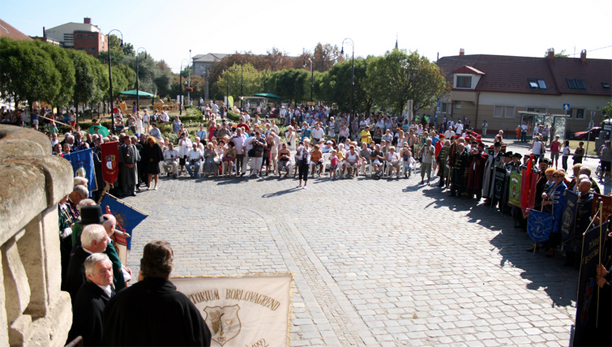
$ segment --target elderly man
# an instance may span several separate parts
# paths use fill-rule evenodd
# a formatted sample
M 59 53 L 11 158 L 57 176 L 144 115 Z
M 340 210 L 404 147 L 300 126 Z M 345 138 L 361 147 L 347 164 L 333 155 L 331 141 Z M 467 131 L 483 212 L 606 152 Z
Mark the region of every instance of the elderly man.
M 105 306 L 114 294 L 111 285 L 113 281 L 113 271 L 112 264 L 108 257 L 102 253 L 95 253 L 87 257 L 84 263 L 85 275 L 87 280 L 78 291 L 73 306 L 73 320 L 72 326 L 68 335 L 68 341 L 73 341 L 77 336 L 82 336 L 84 346 L 99 346 L 104 345 L 102 322 L 102 317 Z
M 203 154 L 197 144 L 193 142 L 192 149 L 187 153 L 187 157 L 188 162 L 186 163 L 186 167 L 189 174 L 193 179 L 198 175 L 202 158 L 203 158 Z
M 120 260 L 116 249 L 111 241 L 114 237 L 117 222 L 115 217 L 111 214 L 106 214 L 102 216 L 107 219 L 103 224 L 108 236 L 109 240 L 107 247 L 104 253 L 108 256 L 111 261 L 113 266 L 114 278 L 113 282 L 115 290 L 118 292 L 126 287 L 126 282 L 131 281 L 131 270 L 123 265 Z
M 173 267 L 173 251 L 169 243 L 158 239 L 145 245 L 140 265 L 140 274 L 138 282 L 122 291 L 109 301 L 104 310 L 103 319 L 104 338 L 107 345 L 112 346 L 121 346 L 136 345 L 143 346 L 160 345 L 171 346 L 209 346 L 211 342 L 211 334 L 201 314 L 193 303 L 183 294 L 177 291 L 175 286 L 169 280 Z
M 169 175 L 172 175 L 175 179 L 178 175 L 179 161 L 179 152 L 175 149 L 173 143 L 168 143 L 168 149 L 164 151 L 164 164 L 163 164 L 165 172 Z
M 68 200 L 67 204 L 74 219 L 75 220 L 80 217 L 80 213 L 77 208 L 78 204 L 82 199 L 86 199 L 89 195 L 88 189 L 83 185 L 75 185 L 72 192 L 68 196 Z
M 92 224 L 85 227 L 81 235 L 81 246 L 78 246 L 72 255 L 69 263 L 65 278 L 62 284 L 62 290 L 68 291 L 74 304 L 74 300 L 79 289 L 86 280 L 85 271 L 83 264 L 88 256 L 94 253 L 102 253 L 106 250 L 108 242 L 108 236 L 103 226 L 99 224 Z M 103 222 L 102 216 L 100 216 L 100 223 Z

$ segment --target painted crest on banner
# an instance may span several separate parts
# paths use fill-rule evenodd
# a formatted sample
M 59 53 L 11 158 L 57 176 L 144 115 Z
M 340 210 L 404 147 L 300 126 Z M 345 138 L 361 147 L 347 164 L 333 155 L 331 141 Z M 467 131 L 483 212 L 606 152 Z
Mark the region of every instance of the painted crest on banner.
M 115 165 L 115 155 L 109 155 L 105 157 L 106 161 L 106 166 L 109 170 L 113 170 Z
M 207 307 L 204 310 L 206 316 L 205 320 L 211 331 L 212 336 L 212 340 L 218 343 L 222 346 L 240 333 L 241 327 L 241 323 L 238 314 L 240 307 L 237 305 L 228 306 L 220 307 L 221 306 Z

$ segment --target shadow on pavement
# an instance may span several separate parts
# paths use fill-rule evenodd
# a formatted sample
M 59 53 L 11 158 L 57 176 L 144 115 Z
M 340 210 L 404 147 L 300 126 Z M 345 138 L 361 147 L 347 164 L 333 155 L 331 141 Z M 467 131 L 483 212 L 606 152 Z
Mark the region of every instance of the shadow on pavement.
M 272 193 L 262 195 L 262 198 L 271 198 L 280 196 L 296 192 L 300 190 L 302 190 L 298 188 L 292 188 L 284 190 L 283 190 Z
M 514 222 L 511 216 L 502 214 L 496 208 L 492 209 L 473 199 L 451 197 L 447 195 L 445 190 L 439 189 L 437 180 L 430 190 L 428 186 L 420 189 L 418 185 L 406 187 L 403 191 L 408 192 L 419 190 L 434 201 L 430 204 L 435 208 L 445 207 L 455 211 L 467 211 L 466 215 L 471 223 L 475 223 L 493 231 L 498 232 L 489 242 L 502 258 L 499 265 L 502 267 L 509 266 L 523 270 L 520 275 L 524 280 L 526 288 L 533 290 L 542 290 L 546 292 L 552 301 L 554 306 L 569 307 L 576 301 L 576 293 L 579 271 L 572 267 L 563 267 L 563 251 L 557 251 L 555 256 L 547 259 L 543 250 L 535 254 L 525 251 L 534 244 L 522 228 L 514 228 Z

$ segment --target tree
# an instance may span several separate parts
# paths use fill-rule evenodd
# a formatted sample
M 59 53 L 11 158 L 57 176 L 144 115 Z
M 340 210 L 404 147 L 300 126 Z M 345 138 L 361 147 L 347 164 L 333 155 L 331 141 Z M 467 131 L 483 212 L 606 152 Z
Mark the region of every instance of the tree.
M 49 103 L 53 102 L 61 86 L 61 75 L 52 60 L 50 55 L 44 50 L 31 41 L 18 41 L 10 39 L 6 37 L 0 37 L 0 44 L 0 92 L 5 97 L 12 97 L 16 102 L 24 100 L 27 100 L 30 106 L 36 101 L 44 101 Z
M 273 73 L 271 78 L 274 82 L 274 93 L 296 103 L 300 102 L 307 99 L 306 94 L 306 90 L 310 91 L 310 88 L 307 89 L 307 83 L 310 79 L 310 73 L 304 70 L 291 69 L 287 70 L 284 70 Z M 308 98 L 309 100 L 309 93 Z
M 74 92 L 75 80 L 75 69 L 71 58 L 66 50 L 57 46 L 41 41 L 35 39 L 34 44 L 48 53 L 57 70 L 60 74 L 60 83 L 61 85 L 57 92 L 51 101 L 51 105 L 58 107 L 67 106 L 70 102 Z
M 87 58 L 88 56 L 84 51 L 68 50 L 69 54 L 72 59 L 75 72 L 75 84 L 73 96 L 73 101 L 77 109 L 79 104 L 88 104 L 95 98 L 96 90 L 96 72 L 91 63 L 91 60 Z
M 416 52 L 408 53 L 404 50 L 395 49 L 381 57 L 374 58 L 368 65 L 367 69 L 366 88 L 378 106 L 390 108 L 395 113 L 400 114 L 409 100 L 413 100 L 413 111 L 433 107 L 440 95 L 450 91 L 450 86 L 445 79 L 438 66 Z
M 566 54 L 566 50 L 564 49 L 559 52 L 554 54 L 554 57 L 569 57 L 569 54 Z M 546 51 L 544 55 L 544 57 L 548 57 L 548 52 L 550 51 Z M 554 52 L 554 48 L 550 48 L 549 50 L 552 50 Z
M 612 118 L 612 99 L 606 106 L 602 108 L 603 120 Z
M 351 83 L 352 69 L 352 62 L 349 60 L 333 65 L 332 69 L 322 74 L 320 85 L 320 98 L 327 101 L 337 104 L 341 112 L 350 112 Z M 365 85 L 366 73 L 368 64 L 375 58 L 369 57 L 366 59 L 355 59 L 354 92 L 354 100 L 353 104 L 355 112 L 360 113 L 369 113 L 374 101 Z
M 329 44 L 321 45 L 323 44 L 319 43 L 315 47 L 313 55 L 314 59 L 313 64 L 313 69 L 317 71 L 324 72 L 330 70 L 334 65 L 339 60 L 341 55 L 337 45 L 333 46 Z
M 249 96 L 261 91 L 262 85 L 262 81 L 260 73 L 255 68 L 253 65 L 247 63 L 243 65 L 235 64 L 224 71 L 219 79 L 214 83 L 215 87 L 220 93 L 221 97 L 225 96 L 229 84 L 229 93 L 236 100 L 241 96 Z

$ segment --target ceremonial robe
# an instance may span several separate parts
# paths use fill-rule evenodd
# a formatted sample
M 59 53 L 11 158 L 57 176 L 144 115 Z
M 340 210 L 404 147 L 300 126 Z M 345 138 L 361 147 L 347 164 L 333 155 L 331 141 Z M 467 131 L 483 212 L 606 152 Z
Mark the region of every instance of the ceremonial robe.
M 84 346 L 105 346 L 103 335 L 102 317 L 104 308 L 110 299 L 104 290 L 92 282 L 86 282 L 79 290 L 74 301 L 73 310 L 73 322 L 68 337 L 68 341 L 71 341 L 78 336 L 82 336 Z
M 484 152 L 470 155 L 470 159 L 468 181 L 467 186 L 470 190 L 476 192 L 477 190 L 479 194 L 482 189 L 483 176 L 485 165 L 487 161 L 488 155 Z
M 169 281 L 159 278 L 146 278 L 120 292 L 109 301 L 105 308 L 103 316 L 104 340 L 110 346 L 210 346 L 211 340 L 211 334 L 199 311 L 191 301 L 183 294 L 177 291 L 175 286 Z
M 133 193 L 136 182 L 136 164 L 140 159 L 140 155 L 138 151 L 134 145 L 123 145 L 119 147 L 119 176 L 120 186 L 124 194 L 129 194 Z
M 494 153 L 488 155 L 484 170 L 484 173 L 482 189 L 482 197 L 490 199 L 493 195 L 494 183 L 493 185 L 495 169 L 497 167 L 502 168 L 504 167 L 503 158 L 503 154 L 500 152 L 496 154 Z
M 78 292 L 80 288 L 86 281 L 84 263 L 86 259 L 91 253 L 86 252 L 83 248 L 79 246 L 71 256 L 66 275 L 62 284 L 62 290 L 69 292 L 74 307 L 74 301 Z

